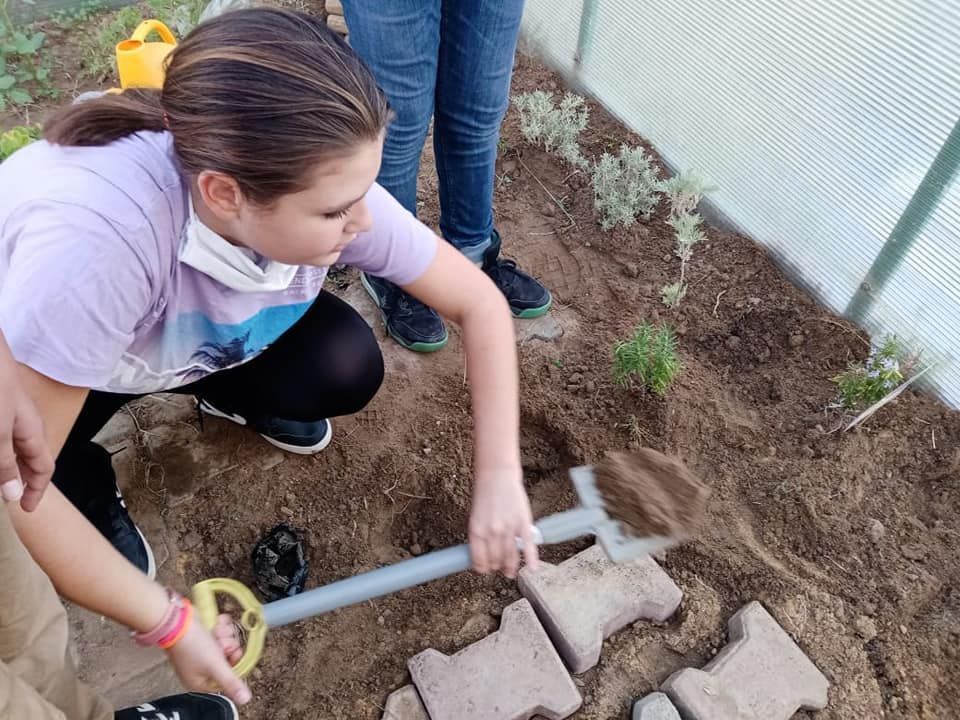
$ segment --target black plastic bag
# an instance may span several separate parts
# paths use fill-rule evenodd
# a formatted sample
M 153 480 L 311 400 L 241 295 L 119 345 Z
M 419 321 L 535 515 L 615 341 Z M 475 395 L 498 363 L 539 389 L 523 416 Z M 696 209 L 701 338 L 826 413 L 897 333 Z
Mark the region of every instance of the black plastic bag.
M 268 602 L 297 594 L 303 591 L 308 573 L 309 565 L 300 533 L 285 522 L 275 527 L 255 545 L 251 556 L 255 586 L 263 599 Z

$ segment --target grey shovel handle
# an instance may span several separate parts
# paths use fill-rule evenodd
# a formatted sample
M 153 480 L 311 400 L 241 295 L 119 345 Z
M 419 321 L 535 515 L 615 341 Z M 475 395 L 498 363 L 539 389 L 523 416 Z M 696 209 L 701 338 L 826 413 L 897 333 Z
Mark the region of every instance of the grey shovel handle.
M 291 597 L 268 603 L 263 608 L 263 615 L 268 627 L 277 627 L 364 601 L 389 594 L 469 569 L 472 565 L 468 544 L 463 544 L 422 555 L 304 592 Z
M 468 544 L 463 544 L 433 552 L 345 579 L 267 604 L 263 608 L 263 615 L 268 627 L 276 627 L 412 587 L 469 569 L 472 565 Z M 603 511 L 579 508 L 543 518 L 535 526 L 537 544 L 554 544 L 591 534 L 595 525 L 606 517 Z

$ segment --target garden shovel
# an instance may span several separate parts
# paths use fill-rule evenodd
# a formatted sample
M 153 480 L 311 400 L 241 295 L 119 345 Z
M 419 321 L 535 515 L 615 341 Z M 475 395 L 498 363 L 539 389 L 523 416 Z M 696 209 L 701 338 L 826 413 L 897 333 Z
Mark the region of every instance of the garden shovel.
M 250 589 L 238 581 L 220 578 L 203 581 L 193 587 L 192 598 L 205 627 L 214 628 L 218 614 L 217 595 L 230 596 L 242 609 L 240 624 L 248 636 L 244 655 L 234 668 L 239 677 L 245 676 L 256 666 L 262 654 L 267 630 L 389 594 L 467 570 L 472 566 L 468 544 L 463 544 L 432 552 L 262 605 Z M 580 501 L 579 507 L 542 518 L 534 525 L 534 538 L 538 545 L 558 544 L 588 535 L 594 535 L 612 562 L 620 563 L 657 552 L 681 541 L 686 538 L 661 536 L 634 537 L 625 532 L 621 523 L 610 517 L 594 478 L 593 467 L 572 468 L 569 473 Z

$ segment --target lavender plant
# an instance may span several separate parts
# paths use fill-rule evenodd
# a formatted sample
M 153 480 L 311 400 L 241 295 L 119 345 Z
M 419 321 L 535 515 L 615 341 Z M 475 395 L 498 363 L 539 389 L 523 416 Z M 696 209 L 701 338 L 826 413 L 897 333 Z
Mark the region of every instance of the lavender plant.
M 658 201 L 656 172 L 644 150 L 639 147 L 631 148 L 622 144 L 618 157 L 605 152 L 593 169 L 594 205 L 601 218 L 601 228 L 608 230 L 618 225 L 627 227 L 633 224 L 638 217 L 649 219 Z
M 521 131 L 525 139 L 530 143 L 541 146 L 549 152 L 556 154 L 569 164 L 579 168 L 585 168 L 587 164 L 581 153 L 578 140 L 580 134 L 587 126 L 589 111 L 583 97 L 570 93 L 565 94 L 558 105 L 554 102 L 553 94 L 543 91 L 534 91 L 513 96 L 513 103 L 520 113 Z

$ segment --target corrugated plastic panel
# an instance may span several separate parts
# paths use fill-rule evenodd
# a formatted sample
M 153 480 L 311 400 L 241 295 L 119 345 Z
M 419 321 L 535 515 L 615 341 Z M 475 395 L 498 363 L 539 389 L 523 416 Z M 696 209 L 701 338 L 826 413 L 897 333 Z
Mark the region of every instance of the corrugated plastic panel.
M 583 1 L 528 0 L 524 29 L 528 45 L 654 144 L 672 167 L 696 170 L 719 188 L 710 200 L 725 217 L 775 254 L 800 282 L 836 311 L 843 312 L 960 116 L 960 4 L 954 0 L 793 0 L 595 0 L 580 64 L 575 63 Z M 960 189 L 955 182 L 945 195 L 898 271 L 880 295 L 865 321 L 872 332 L 894 332 L 911 340 L 939 365 L 930 382 L 953 406 L 960 406 L 960 377 L 953 355 L 960 353 Z

